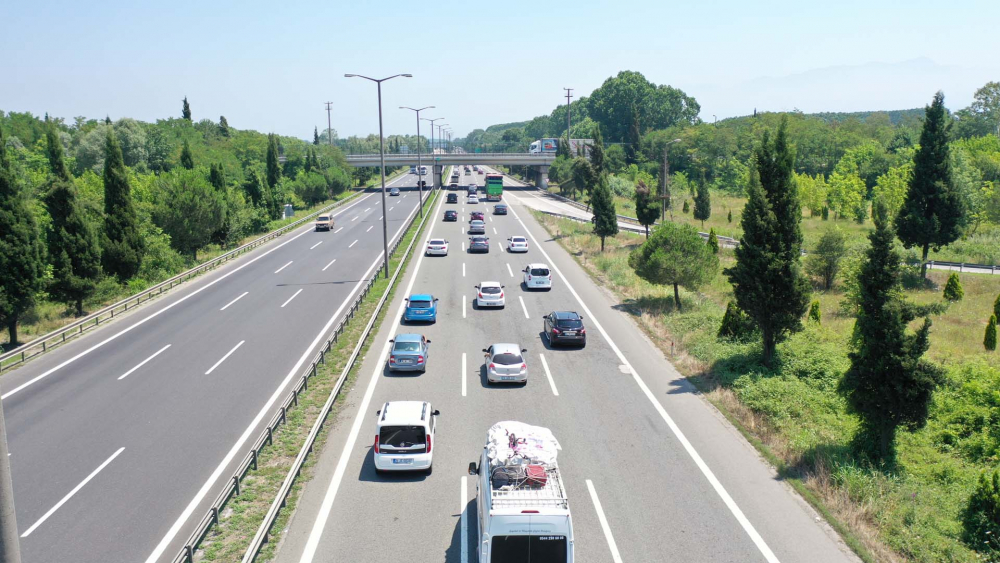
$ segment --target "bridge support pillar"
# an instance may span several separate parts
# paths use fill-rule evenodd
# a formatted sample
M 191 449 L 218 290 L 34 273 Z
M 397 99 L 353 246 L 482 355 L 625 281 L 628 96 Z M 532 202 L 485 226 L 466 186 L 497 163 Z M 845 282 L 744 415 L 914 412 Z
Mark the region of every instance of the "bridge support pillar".
M 549 165 L 539 165 L 535 167 L 537 175 L 537 186 L 543 190 L 548 190 L 548 177 Z
M 433 183 L 432 188 L 441 189 L 443 185 L 442 180 L 443 169 L 443 165 L 434 164 L 433 169 Z

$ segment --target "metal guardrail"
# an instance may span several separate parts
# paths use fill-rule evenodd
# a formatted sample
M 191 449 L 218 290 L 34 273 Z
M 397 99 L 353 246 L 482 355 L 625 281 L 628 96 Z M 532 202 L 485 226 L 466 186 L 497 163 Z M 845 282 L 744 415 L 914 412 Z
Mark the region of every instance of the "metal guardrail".
M 195 551 L 213 526 L 218 525 L 220 513 L 231 498 L 240 494 L 240 485 L 251 469 L 256 470 L 259 456 L 264 447 L 272 445 L 274 432 L 286 421 L 287 412 L 298 404 L 299 395 L 307 389 L 309 379 L 317 374 L 317 366 L 325 363 L 325 356 L 338 341 L 340 336 L 355 316 L 361 304 L 379 278 L 383 270 L 379 268 L 355 299 L 345 315 L 302 374 L 293 388 L 281 403 L 278 410 L 262 431 L 225 486 L 212 503 L 206 515 L 202 518 L 177 555 L 172 559 L 173 563 L 193 563 Z M 300 452 L 267 515 L 251 546 L 253 552 L 252 561 L 268 538 L 268 532 L 288 496 L 295 478 L 299 475 L 306 457 L 312 450 L 318 432 L 340 392 L 347 375 L 356 361 L 362 345 L 366 339 L 401 269 L 398 267 L 359 341 L 308 437 L 306 444 Z M 390 258 L 394 254 L 419 215 L 415 213 L 398 239 L 394 242 L 389 251 Z M 418 237 L 414 236 L 405 252 L 410 253 Z M 426 212 L 418 230 L 431 215 Z
M 103 320 L 113 319 L 115 315 L 129 310 L 198 275 L 258 247 L 267 242 L 301 226 L 317 215 L 348 203 L 363 192 L 363 187 L 355 195 L 334 203 L 264 235 L 248 243 L 168 279 L 139 293 L 135 294 L 29 342 L 0 356 L 0 372 L 27 361 L 55 346 L 81 335 L 85 331 L 99 326 Z
M 433 154 L 423 153 L 422 158 L 429 163 L 433 162 L 435 158 L 458 158 L 464 161 L 467 160 L 472 163 L 478 158 L 489 158 L 520 157 L 537 159 L 541 161 L 550 161 L 555 159 L 554 154 L 548 153 L 501 152 L 495 153 L 437 153 Z M 381 156 L 378 152 L 370 154 L 352 154 L 346 155 L 347 159 L 370 160 L 379 160 Z M 395 159 L 416 159 L 417 153 L 407 154 L 395 154 L 385 154 L 386 160 Z

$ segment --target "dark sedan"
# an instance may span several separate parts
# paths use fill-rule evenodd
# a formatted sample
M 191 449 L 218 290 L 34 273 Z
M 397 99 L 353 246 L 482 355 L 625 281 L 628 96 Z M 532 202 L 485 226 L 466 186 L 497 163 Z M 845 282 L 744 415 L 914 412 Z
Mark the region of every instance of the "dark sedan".
M 482 236 L 474 236 L 470 237 L 469 252 L 482 252 L 489 253 L 489 241 L 488 237 Z
M 583 324 L 583 319 L 578 313 L 570 311 L 555 311 L 543 317 L 543 330 L 551 346 L 559 344 L 574 344 L 582 347 L 586 346 L 586 330 Z
M 455 193 L 449 193 L 446 198 L 446 202 L 450 204 L 453 203 L 458 203 L 458 195 Z
M 456 211 L 452 210 L 446 210 L 444 214 L 444 221 L 458 221 L 458 215 Z
M 499 203 L 494 206 L 494 211 L 493 211 L 495 215 L 507 215 L 508 211 L 507 205 L 503 203 Z

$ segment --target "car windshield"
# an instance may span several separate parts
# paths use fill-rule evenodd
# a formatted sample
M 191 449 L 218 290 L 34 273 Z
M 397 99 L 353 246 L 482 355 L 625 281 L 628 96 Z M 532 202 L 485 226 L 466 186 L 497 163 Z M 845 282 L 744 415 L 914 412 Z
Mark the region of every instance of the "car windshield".
M 579 319 L 558 319 L 555 324 L 560 328 L 571 329 L 575 329 L 582 328 L 583 324 Z
M 412 308 L 427 308 L 431 307 L 431 301 L 421 300 L 411 300 L 408 305 Z
M 424 428 L 420 426 L 383 426 L 380 430 L 380 445 L 401 448 L 408 448 L 417 445 L 425 445 L 426 433 Z
M 488 240 L 484 238 L 480 237 L 475 237 L 471 240 L 473 244 L 487 244 Z
M 532 268 L 530 271 L 530 275 L 535 276 L 548 276 L 550 271 L 546 268 Z
M 429 241 L 429 244 L 436 245 L 442 245 L 446 242 L 442 239 L 433 239 Z
M 471 223 L 472 226 L 480 226 L 478 227 L 484 226 L 485 223 L 481 220 L 473 220 Z
M 395 342 L 393 350 L 396 352 L 414 352 L 420 350 L 420 344 L 417 342 Z
M 330 217 L 326 216 L 319 216 L 318 219 L 320 221 L 328 221 Z
M 507 353 L 498 354 L 493 357 L 493 362 L 498 364 L 505 365 L 514 365 L 523 363 L 523 359 L 519 354 Z
M 480 290 L 481 293 L 486 294 L 493 295 L 501 293 L 501 288 L 497 286 L 483 286 Z

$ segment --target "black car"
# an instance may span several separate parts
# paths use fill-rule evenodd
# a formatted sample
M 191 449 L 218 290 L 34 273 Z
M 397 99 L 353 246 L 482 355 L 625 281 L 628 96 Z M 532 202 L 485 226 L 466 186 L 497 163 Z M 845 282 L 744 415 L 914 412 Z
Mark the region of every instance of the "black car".
M 446 198 L 446 202 L 450 204 L 453 203 L 458 203 L 458 195 L 455 193 L 449 193 Z
M 499 203 L 494 206 L 494 215 L 507 215 L 508 211 L 507 205 L 503 203 Z
M 444 221 L 458 221 L 458 215 L 456 211 L 452 210 L 446 210 L 444 214 Z
M 576 344 L 582 347 L 586 346 L 586 330 L 583 324 L 583 319 L 578 313 L 570 311 L 555 311 L 543 317 L 543 330 L 551 346 L 559 344 Z
M 482 252 L 489 253 L 489 241 L 488 237 L 482 236 L 474 236 L 470 237 L 469 252 Z

